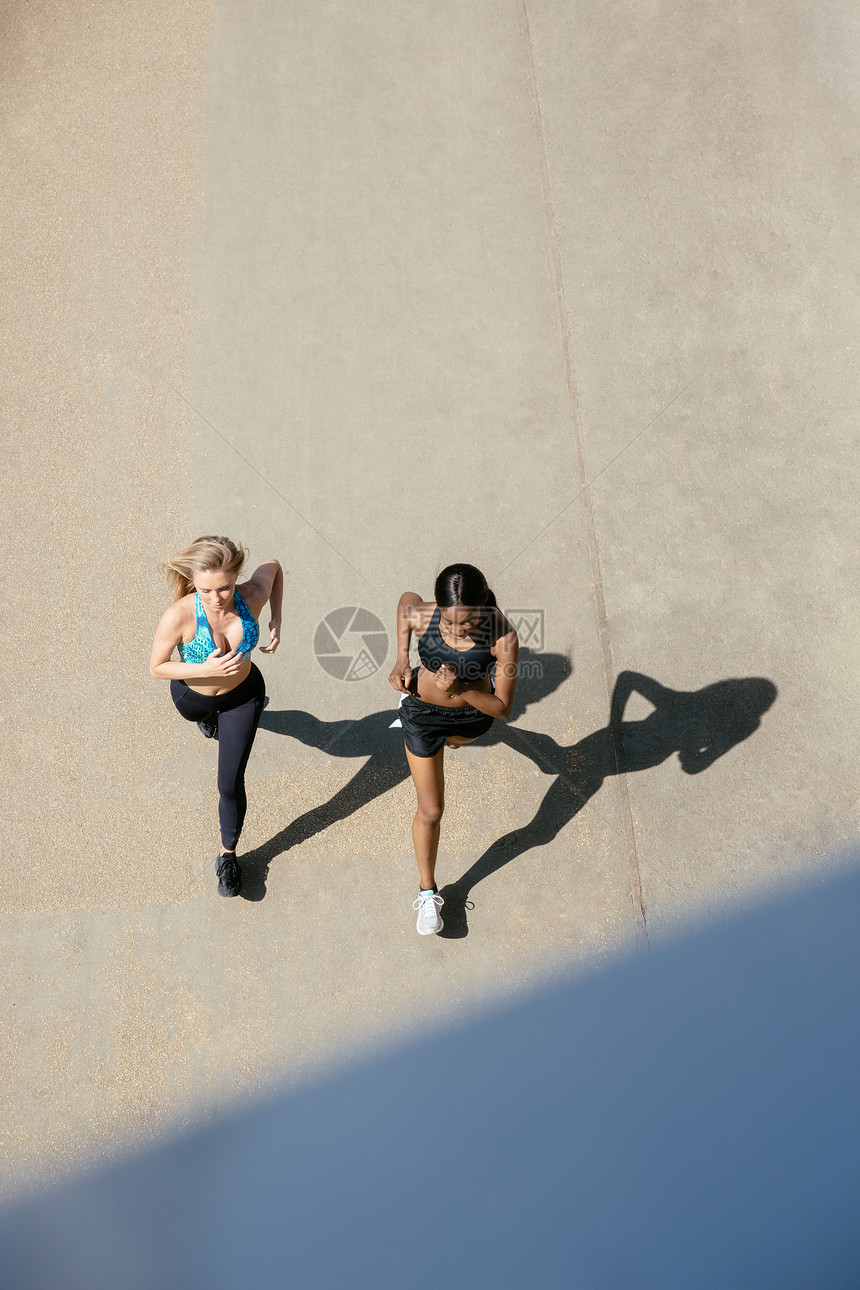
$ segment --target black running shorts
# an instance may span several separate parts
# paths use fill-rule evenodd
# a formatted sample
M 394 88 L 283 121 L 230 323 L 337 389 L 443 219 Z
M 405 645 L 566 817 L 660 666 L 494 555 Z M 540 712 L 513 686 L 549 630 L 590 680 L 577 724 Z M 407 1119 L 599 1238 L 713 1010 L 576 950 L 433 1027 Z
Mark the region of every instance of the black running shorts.
M 404 699 L 398 710 L 407 749 L 414 755 L 420 757 L 432 757 L 443 747 L 447 739 L 454 736 L 470 739 L 475 739 L 490 729 L 494 719 L 472 706 L 452 708 L 427 703 L 410 693 Z

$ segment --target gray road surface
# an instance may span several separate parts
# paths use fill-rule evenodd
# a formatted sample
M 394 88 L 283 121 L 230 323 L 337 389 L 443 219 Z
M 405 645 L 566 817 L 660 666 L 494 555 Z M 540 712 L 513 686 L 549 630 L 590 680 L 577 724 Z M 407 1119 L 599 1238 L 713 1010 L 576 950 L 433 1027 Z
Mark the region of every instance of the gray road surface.
M 570 5 L 551 0 L 338 4 L 185 0 L 72 9 L 46 2 L 7 7 L 4 63 L 7 367 L 6 595 L 9 678 L 3 724 L 7 824 L 3 886 L 6 1193 L 241 1103 L 274 1077 L 297 1081 L 336 1055 L 384 1047 L 558 975 L 587 969 L 770 891 L 828 873 L 857 826 L 855 392 L 858 31 L 851 6 L 703 1 Z M 451 756 L 439 880 L 451 885 L 447 937 L 417 938 L 410 906 L 417 886 L 408 830 L 413 804 L 383 668 L 360 683 L 335 682 L 314 660 L 314 628 L 331 609 L 362 605 L 390 625 L 401 590 L 430 594 L 437 569 L 457 558 L 484 568 L 501 604 L 545 625 L 523 710 L 497 737 Z M 277 554 L 288 570 L 283 648 L 262 665 L 271 701 L 249 770 L 246 900 L 216 896 L 214 750 L 180 721 L 146 667 L 153 628 L 168 599 L 155 564 L 202 531 L 245 537 L 255 559 Z M 633 673 L 621 768 L 606 726 L 616 676 Z

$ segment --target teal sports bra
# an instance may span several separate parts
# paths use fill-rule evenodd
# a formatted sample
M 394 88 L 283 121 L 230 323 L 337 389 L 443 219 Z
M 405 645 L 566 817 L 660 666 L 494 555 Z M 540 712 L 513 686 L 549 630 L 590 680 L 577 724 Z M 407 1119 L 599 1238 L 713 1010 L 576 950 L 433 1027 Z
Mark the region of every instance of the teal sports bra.
M 179 642 L 178 647 L 179 658 L 182 662 L 195 664 L 204 662 L 216 648 L 210 627 L 199 594 L 195 593 L 196 634 L 190 643 Z M 234 605 L 243 624 L 243 635 L 238 649 L 244 655 L 248 656 L 259 641 L 259 627 L 244 599 L 238 591 L 234 591 Z

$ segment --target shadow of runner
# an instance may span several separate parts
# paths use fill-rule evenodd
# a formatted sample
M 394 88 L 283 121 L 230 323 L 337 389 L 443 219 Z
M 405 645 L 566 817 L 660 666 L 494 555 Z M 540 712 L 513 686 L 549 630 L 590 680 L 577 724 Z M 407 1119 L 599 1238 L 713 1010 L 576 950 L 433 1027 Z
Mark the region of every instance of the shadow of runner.
M 359 719 L 324 722 L 300 710 L 264 711 L 259 728 L 292 737 L 308 747 L 313 747 L 337 757 L 368 759 L 351 780 L 328 801 L 299 816 L 265 843 L 240 857 L 243 883 L 241 896 L 248 901 L 262 901 L 266 892 L 265 884 L 269 866 L 276 857 L 364 807 L 376 798 L 410 777 L 400 728 L 390 728 L 397 715 L 397 704 Z M 559 687 L 572 673 L 571 661 L 564 655 L 523 650 L 520 659 L 521 677 L 511 720 L 521 715 L 532 704 L 538 702 Z M 498 739 L 494 728 L 477 742 L 492 743 Z
M 264 713 L 260 728 L 291 736 L 307 746 L 317 748 L 334 756 L 350 758 L 365 756 L 369 759 L 348 782 L 329 800 L 299 816 L 265 843 L 241 857 L 243 881 L 242 896 L 251 901 L 264 899 L 268 867 L 277 856 L 306 841 L 335 823 L 348 817 L 410 776 L 402 746 L 402 739 L 392 738 L 400 732 L 389 728 L 396 712 L 389 708 L 354 721 L 323 722 L 302 711 L 281 711 Z
M 528 758 L 544 773 L 555 776 L 532 822 L 497 839 L 461 877 L 441 890 L 445 903 L 443 938 L 457 939 L 468 935 L 467 910 L 472 905 L 468 898 L 474 886 L 526 851 L 550 843 L 600 788 L 608 776 L 654 768 L 676 752 L 685 773 L 698 774 L 734 746 L 751 736 L 778 694 L 775 684 L 761 677 L 718 681 L 695 692 L 675 691 L 642 674 L 624 670 L 617 679 L 611 700 L 609 725 L 569 747 L 559 746 L 550 736 L 499 724 L 498 738 Z M 654 711 L 644 720 L 623 722 L 624 707 L 633 692 L 638 692 L 654 705 Z

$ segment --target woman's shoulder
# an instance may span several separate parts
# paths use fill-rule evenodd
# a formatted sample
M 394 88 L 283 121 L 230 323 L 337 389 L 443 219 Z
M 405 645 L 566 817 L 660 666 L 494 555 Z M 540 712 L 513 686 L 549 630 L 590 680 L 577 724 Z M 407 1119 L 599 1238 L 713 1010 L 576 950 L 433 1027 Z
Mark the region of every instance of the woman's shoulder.
M 405 593 L 401 601 L 406 619 L 410 627 L 419 635 L 426 629 L 437 607 L 436 602 L 426 602 L 420 599 L 417 593 Z
M 268 599 L 268 593 L 252 578 L 245 583 L 236 585 L 235 591 L 241 598 L 254 618 L 257 619 Z
M 195 608 L 195 593 L 192 593 L 172 603 L 163 613 L 160 623 L 160 627 L 177 632 L 184 632 L 190 623 L 194 622 L 196 617 Z
M 496 605 L 490 608 L 493 615 L 492 633 L 494 645 L 503 642 L 511 647 L 518 639 L 516 630 L 504 613 Z
M 245 582 L 238 584 L 236 588 L 245 600 L 256 598 L 265 603 L 269 598 L 277 572 L 282 568 L 279 561 L 273 557 L 265 560 L 259 565 Z

